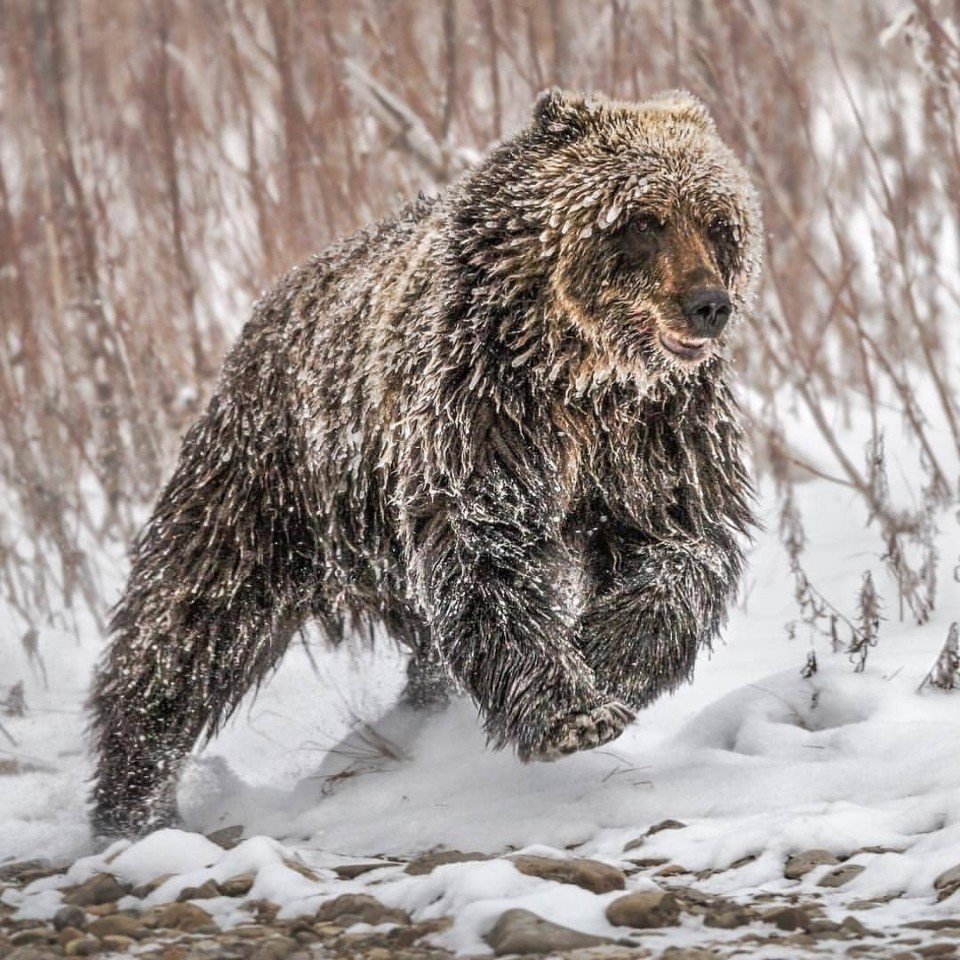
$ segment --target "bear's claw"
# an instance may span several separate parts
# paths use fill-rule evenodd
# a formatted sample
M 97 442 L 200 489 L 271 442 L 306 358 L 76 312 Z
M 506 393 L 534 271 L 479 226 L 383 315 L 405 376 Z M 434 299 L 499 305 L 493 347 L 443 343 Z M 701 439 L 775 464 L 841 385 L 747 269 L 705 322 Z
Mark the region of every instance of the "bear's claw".
M 552 761 L 581 750 L 592 749 L 617 738 L 635 718 L 635 713 L 619 701 L 613 701 L 587 711 L 571 714 L 555 724 L 538 745 L 519 751 L 521 761 Z

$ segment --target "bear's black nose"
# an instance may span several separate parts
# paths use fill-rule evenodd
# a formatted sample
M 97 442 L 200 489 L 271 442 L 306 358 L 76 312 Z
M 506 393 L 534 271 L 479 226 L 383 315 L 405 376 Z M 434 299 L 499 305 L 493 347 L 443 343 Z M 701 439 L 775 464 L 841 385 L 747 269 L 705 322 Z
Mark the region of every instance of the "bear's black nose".
M 732 311 L 731 301 L 725 290 L 718 288 L 700 288 L 689 293 L 683 303 L 683 312 L 691 333 L 697 337 L 717 337 L 725 326 Z

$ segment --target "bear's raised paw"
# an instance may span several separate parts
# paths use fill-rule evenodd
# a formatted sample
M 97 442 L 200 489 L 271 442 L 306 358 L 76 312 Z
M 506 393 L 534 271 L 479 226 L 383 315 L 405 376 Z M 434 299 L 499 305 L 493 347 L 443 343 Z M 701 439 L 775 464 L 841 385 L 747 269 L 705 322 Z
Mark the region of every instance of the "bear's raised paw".
M 537 746 L 520 750 L 519 754 L 521 761 L 552 761 L 575 752 L 594 748 L 617 738 L 635 718 L 635 713 L 619 701 L 613 701 L 587 711 L 571 714 L 555 724 Z

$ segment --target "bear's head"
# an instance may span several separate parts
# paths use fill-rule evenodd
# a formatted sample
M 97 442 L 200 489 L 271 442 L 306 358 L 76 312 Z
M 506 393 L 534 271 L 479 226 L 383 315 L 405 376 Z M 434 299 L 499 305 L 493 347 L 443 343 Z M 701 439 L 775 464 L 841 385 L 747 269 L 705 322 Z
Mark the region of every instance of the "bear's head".
M 744 169 L 718 135 L 705 106 L 686 92 L 669 92 L 636 104 L 548 91 L 537 100 L 531 126 L 504 143 L 468 178 L 466 216 L 473 233 L 465 251 L 486 277 L 485 286 L 498 297 L 537 303 L 560 317 L 616 375 L 684 375 L 721 356 L 728 327 L 751 300 L 759 273 L 761 226 L 758 198 Z

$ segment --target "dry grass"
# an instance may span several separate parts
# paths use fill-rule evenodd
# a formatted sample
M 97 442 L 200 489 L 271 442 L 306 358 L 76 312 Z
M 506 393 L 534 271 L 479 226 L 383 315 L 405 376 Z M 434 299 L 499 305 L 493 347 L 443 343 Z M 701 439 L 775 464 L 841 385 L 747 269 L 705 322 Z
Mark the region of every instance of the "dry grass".
M 664 87 L 685 86 L 706 100 L 724 135 L 748 161 L 763 195 L 769 237 L 764 291 L 739 350 L 759 462 L 775 474 L 788 512 L 796 479 L 825 474 L 860 497 L 874 519 L 903 612 L 923 622 L 936 600 L 934 529 L 955 495 L 960 413 L 945 357 L 954 348 L 960 295 L 960 4 L 915 0 L 888 30 L 895 9 L 867 0 L 840 5 L 800 0 L 659 0 L 359 0 L 353 3 L 285 1 L 0 0 L 0 595 L 24 640 L 37 648 L 47 627 L 88 609 L 101 621 L 109 601 L 99 571 L 132 537 L 173 459 L 181 432 L 207 398 L 223 353 L 240 328 L 252 298 L 281 270 L 421 189 L 432 190 L 461 170 L 473 154 L 522 122 L 534 94 L 553 83 L 637 99 Z M 897 410 L 916 451 L 908 508 L 890 494 L 882 443 L 889 410 Z M 784 427 L 800 416 L 825 453 L 813 462 Z M 865 430 L 852 449 L 844 425 Z M 803 547 L 792 518 L 797 570 Z

